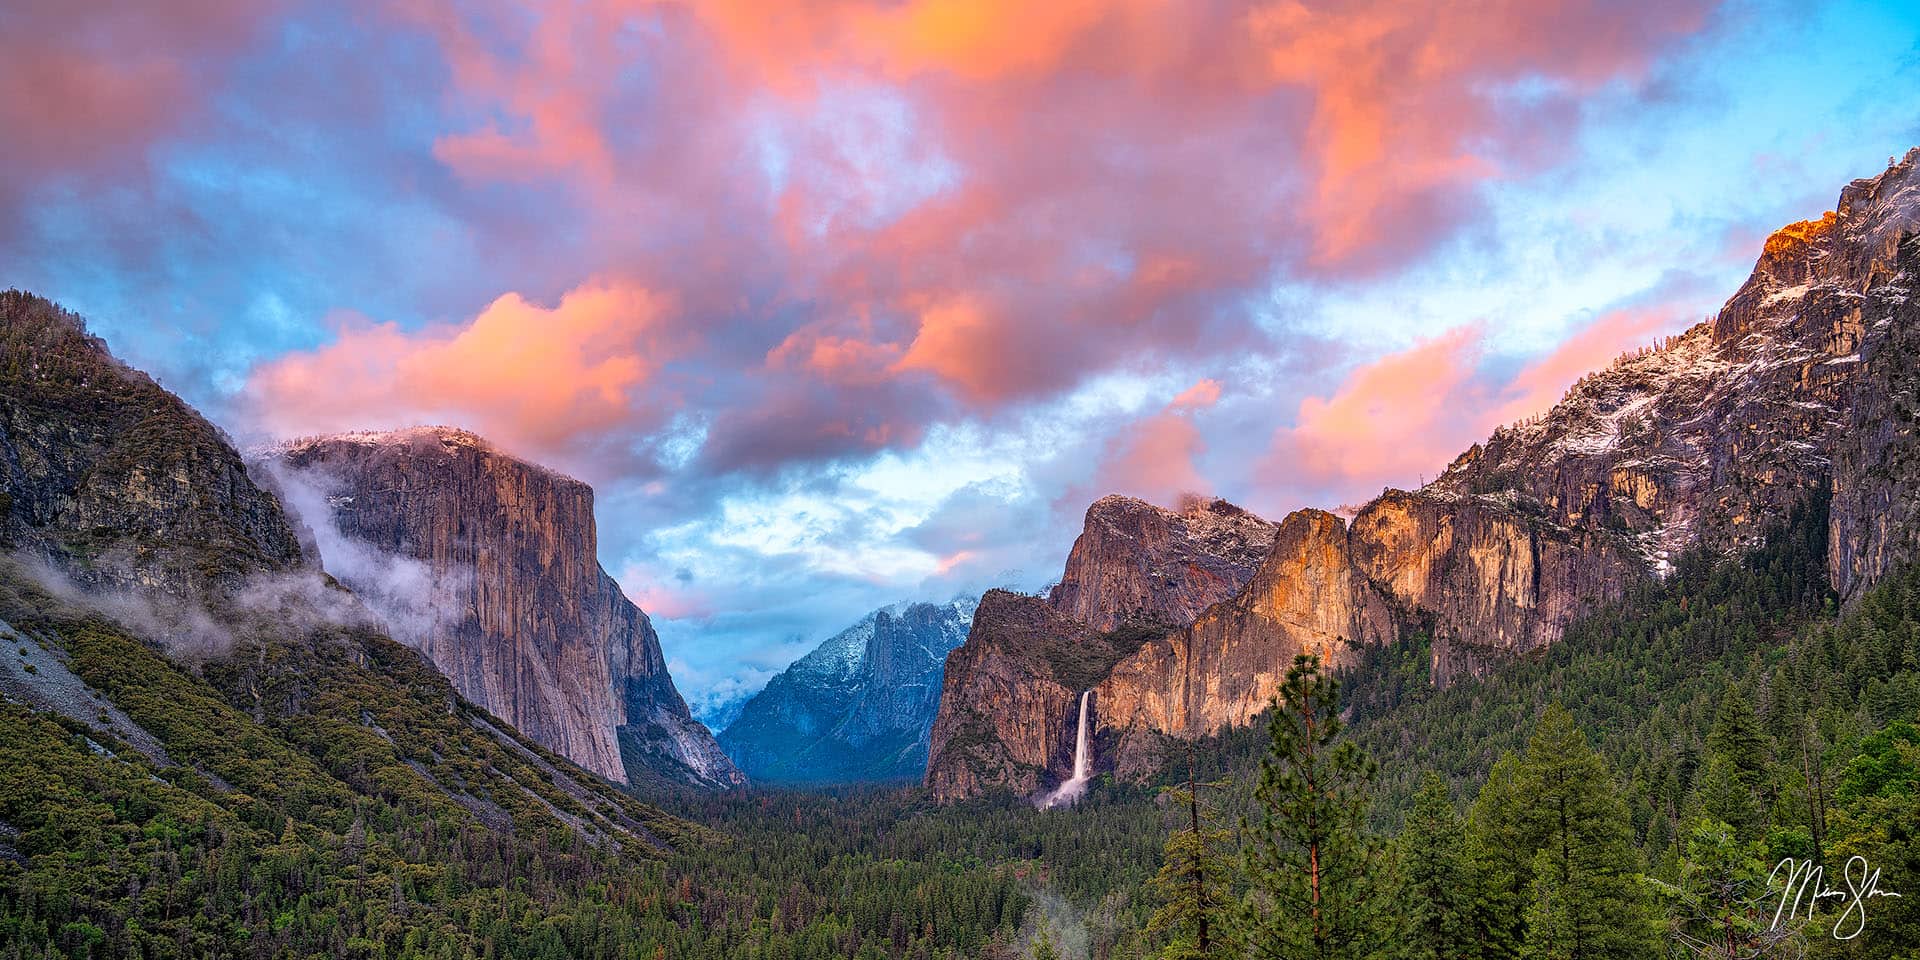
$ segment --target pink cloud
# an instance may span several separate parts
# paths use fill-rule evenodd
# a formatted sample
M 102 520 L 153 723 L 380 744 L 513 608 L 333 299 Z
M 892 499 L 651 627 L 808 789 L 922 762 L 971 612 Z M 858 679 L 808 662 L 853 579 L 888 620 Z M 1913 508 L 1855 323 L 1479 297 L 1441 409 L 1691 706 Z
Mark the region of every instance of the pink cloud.
M 1292 424 L 1276 433 L 1265 469 L 1270 485 L 1330 494 L 1340 502 L 1360 502 L 1390 485 L 1406 487 L 1436 476 L 1455 456 L 1499 426 L 1547 411 L 1582 376 L 1684 324 L 1682 314 L 1669 308 L 1628 308 L 1601 315 L 1546 355 L 1532 361 L 1504 380 L 1491 379 L 1484 369 L 1485 329 L 1477 325 L 1456 329 L 1354 368 L 1329 395 L 1303 398 Z
M 8 50 L 0 60 L 0 127 L 9 131 L 5 178 L 0 181 L 0 216 L 27 191 L 45 181 L 88 176 L 122 178 L 143 172 L 150 147 L 202 120 L 210 93 L 233 57 L 251 44 L 262 25 L 284 7 L 276 1 L 212 0 L 173 5 L 132 2 L 89 3 L 78 16 L 75 4 L 51 0 L 10 0 L 4 16 Z
M 472 427 L 516 452 L 563 462 L 573 457 L 579 438 L 614 429 L 624 430 L 658 413 L 642 406 L 643 394 L 663 363 L 684 349 L 684 336 L 671 329 L 672 307 L 662 295 L 621 283 L 577 288 L 548 309 L 511 293 L 500 297 L 469 321 L 407 332 L 390 323 L 345 322 L 332 343 L 309 352 L 286 354 L 255 370 L 245 387 L 252 407 L 268 428 L 283 435 L 442 422 Z
M 791 325 L 731 333 L 769 371 L 831 388 L 866 389 L 887 378 L 987 411 L 1057 394 L 1096 373 L 1137 364 L 1144 354 L 1196 359 L 1264 345 L 1237 303 L 1281 273 L 1337 278 L 1407 263 L 1471 216 L 1477 183 L 1547 164 L 1582 95 L 1608 83 L 1631 82 L 1674 42 L 1702 26 L 1708 2 L 1503 1 L 1473 17 L 1453 16 L 1442 3 L 1353 0 L 1196 5 L 1144 0 L 1039 4 L 967 0 L 670 3 L 599 0 L 547 11 L 512 44 L 493 35 L 519 21 L 488 4 L 412 1 L 407 14 L 438 38 L 451 69 L 451 96 L 474 121 L 439 138 L 435 155 L 470 181 L 562 183 L 613 261 L 599 266 L 679 293 L 687 309 L 724 317 L 743 273 L 762 276 L 807 313 Z M 784 403 L 805 392 L 828 418 L 835 404 L 803 388 L 761 390 Z M 629 75 L 648 66 L 661 71 L 635 90 Z M 660 248 L 640 238 L 658 235 L 681 241 Z M 846 102 L 879 104 L 850 118 Z M 874 432 L 819 429 L 822 438 Z
M 1206 450 L 1206 440 L 1195 420 L 1197 414 L 1215 405 L 1221 396 L 1221 384 L 1215 379 L 1202 379 L 1179 394 L 1157 413 L 1132 424 L 1108 442 L 1095 485 L 1104 492 L 1121 492 L 1164 505 L 1174 505 L 1182 495 L 1210 493 L 1216 488 L 1204 477 L 1195 460 Z
M 469 189 L 549 190 L 580 240 L 579 275 L 544 277 L 538 290 L 569 290 L 588 276 L 619 276 L 672 302 L 690 339 L 620 345 L 604 368 L 573 358 L 564 389 L 502 375 L 473 386 L 418 377 L 384 395 L 362 366 L 398 374 L 399 360 L 434 369 L 459 338 L 447 329 L 346 328 L 335 346 L 262 369 L 254 391 L 304 413 L 284 419 L 332 424 L 398 409 L 439 411 L 545 450 L 646 441 L 658 408 L 640 399 L 671 354 L 695 410 L 707 416 L 702 461 L 714 470 L 759 469 L 916 443 L 933 422 L 984 415 L 1056 397 L 1101 374 L 1273 350 L 1272 338 L 1244 305 L 1279 278 L 1338 283 L 1410 263 L 1473 218 L 1479 184 L 1551 164 L 1585 94 L 1608 84 L 1631 86 L 1651 62 L 1703 23 L 1708 1 L 1499 0 L 1486 16 L 1456 17 L 1434 0 L 1286 0 L 1199 5 L 1143 0 L 1050 3 L 821 0 L 788 4 L 590 0 L 528 15 L 490 0 L 395 0 L 397 14 L 436 41 L 447 66 L 449 127 L 434 140 L 434 155 Z M 1192 397 L 1146 422 L 1117 456 L 1148 490 L 1187 484 L 1198 445 Z M 1310 469 L 1332 476 L 1337 426 L 1363 414 L 1337 395 L 1308 410 L 1301 442 Z
M 1175 397 L 1169 406 L 1170 410 L 1197 410 L 1212 406 L 1220 399 L 1222 389 L 1219 380 L 1208 378 L 1199 381 Z

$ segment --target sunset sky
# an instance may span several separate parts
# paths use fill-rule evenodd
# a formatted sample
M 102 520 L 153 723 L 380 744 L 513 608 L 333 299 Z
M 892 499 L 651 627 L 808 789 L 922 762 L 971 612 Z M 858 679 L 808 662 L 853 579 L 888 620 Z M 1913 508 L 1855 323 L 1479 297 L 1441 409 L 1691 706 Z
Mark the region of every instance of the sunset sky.
M 1035 590 L 1056 576 L 1088 501 L 1115 490 L 1169 505 L 1184 491 L 1217 493 L 1276 519 L 1298 506 L 1336 507 L 1427 478 L 1495 425 L 1545 410 L 1580 373 L 1711 313 L 1742 281 L 1771 229 L 1828 210 L 1841 186 L 1920 142 L 1920 4 L 1682 0 L 1210 2 L 579 2 L 546 8 L 482 1 L 124 3 L 16 0 L 1 7 L 0 285 L 33 290 L 84 314 L 113 347 L 249 443 L 280 436 L 427 423 L 460 425 L 596 486 L 602 563 L 653 616 L 680 688 L 695 702 L 751 687 L 875 605 L 1006 585 Z

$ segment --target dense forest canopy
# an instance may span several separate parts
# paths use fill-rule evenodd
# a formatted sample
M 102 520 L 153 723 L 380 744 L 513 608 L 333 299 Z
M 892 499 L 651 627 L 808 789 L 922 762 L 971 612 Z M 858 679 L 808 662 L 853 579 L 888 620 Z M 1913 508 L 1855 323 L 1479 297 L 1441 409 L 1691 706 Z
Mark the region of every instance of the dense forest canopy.
M 394 956 L 399 957 L 854 957 L 1193 956 L 1196 915 L 1216 914 L 1211 949 L 1232 941 L 1238 907 L 1287 892 L 1301 842 L 1283 829 L 1286 813 L 1333 802 L 1343 832 L 1318 841 L 1367 852 L 1369 897 L 1397 908 L 1356 917 L 1423 956 L 1638 956 L 1736 938 L 1741 954 L 1900 957 L 1920 940 L 1920 573 L 1896 574 L 1842 612 L 1820 584 L 1825 513 L 1817 495 L 1757 552 L 1737 560 L 1690 556 L 1673 573 L 1580 621 L 1561 643 L 1442 690 L 1427 682 L 1421 642 L 1380 650 L 1334 679 L 1348 789 L 1317 798 L 1287 769 L 1304 741 L 1267 722 L 1167 752 L 1176 759 L 1157 779 L 1177 792 L 1102 779 L 1078 808 L 1044 811 L 1006 794 L 937 809 L 914 787 L 659 794 L 622 812 L 641 827 L 624 839 L 567 828 L 539 810 L 579 805 L 562 791 L 521 810 L 503 793 L 477 798 L 514 826 L 491 829 L 426 783 L 484 784 L 490 770 L 538 784 L 540 768 L 445 717 L 443 681 L 390 642 L 262 642 L 255 662 L 182 669 L 108 622 L 9 580 L 10 655 L 29 662 L 42 644 L 164 745 L 171 766 L 144 757 L 113 730 L 0 704 L 0 957 Z M 1775 932 L 1764 871 L 1784 857 L 1838 865 L 1857 854 L 1881 871 L 1880 889 L 1917 895 L 1873 900 L 1860 936 L 1834 940 L 1831 914 Z M 1201 908 L 1180 910 L 1183 869 L 1211 864 Z M 300 697 L 305 714 L 241 710 L 265 684 L 267 697 Z M 1432 952 L 1441 935 L 1458 940 L 1459 952 Z M 1547 816 L 1547 795 L 1574 812 Z

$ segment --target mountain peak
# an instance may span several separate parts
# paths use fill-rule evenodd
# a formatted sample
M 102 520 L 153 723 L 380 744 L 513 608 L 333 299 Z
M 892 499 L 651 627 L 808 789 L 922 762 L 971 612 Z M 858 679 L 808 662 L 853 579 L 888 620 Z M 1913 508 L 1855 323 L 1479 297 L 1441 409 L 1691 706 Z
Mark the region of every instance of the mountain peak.
M 562 472 L 506 451 L 479 434 L 464 428 L 446 425 L 417 425 L 392 429 L 348 431 L 302 436 L 279 441 L 255 452 L 255 456 L 262 459 L 303 454 L 324 446 L 353 446 L 374 449 L 406 449 L 416 453 L 438 450 L 445 452 L 468 450 L 491 457 L 509 461 L 519 466 L 573 482 L 580 482 Z
M 1189 623 L 1208 606 L 1232 595 L 1246 583 L 1272 546 L 1276 525 L 1220 498 L 1186 497 L 1177 513 L 1132 497 L 1109 495 L 1094 502 L 1087 510 L 1084 530 L 1076 541 L 1059 584 L 1052 591 L 1048 601 L 1066 615 L 1103 631 L 1132 618 L 1176 623 Z
M 718 739 L 737 764 L 756 780 L 821 783 L 896 779 L 917 776 L 924 768 L 928 742 L 940 694 L 942 670 L 948 653 L 967 639 L 976 601 L 963 597 L 946 603 L 906 602 L 879 608 L 823 643 L 775 677 L 743 706 Z

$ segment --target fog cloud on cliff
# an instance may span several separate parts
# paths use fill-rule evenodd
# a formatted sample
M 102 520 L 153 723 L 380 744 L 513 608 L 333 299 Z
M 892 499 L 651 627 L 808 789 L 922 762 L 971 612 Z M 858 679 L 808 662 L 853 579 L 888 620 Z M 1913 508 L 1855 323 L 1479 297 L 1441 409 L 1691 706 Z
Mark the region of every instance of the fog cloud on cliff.
M 330 627 L 384 629 L 384 623 L 352 594 L 325 582 L 317 572 L 306 570 L 254 574 L 229 585 L 209 604 L 172 595 L 156 589 L 84 583 L 36 553 L 15 552 L 3 560 L 53 598 L 104 617 L 136 637 L 155 644 L 177 661 L 195 665 L 227 656 L 251 637 L 265 633 L 300 634 Z M 102 559 L 111 567 L 111 550 Z
M 184 662 L 195 663 L 223 656 L 234 648 L 237 640 L 230 626 L 199 605 L 146 592 L 81 584 L 40 555 L 18 551 L 7 558 L 21 574 L 54 598 L 98 614 L 118 624 L 137 637 L 159 644 L 169 655 Z
M 336 519 L 340 481 L 321 470 L 298 470 L 270 458 L 257 464 L 271 483 L 291 517 L 311 534 L 323 569 L 354 592 L 394 639 L 420 649 L 434 633 L 463 618 L 466 610 L 463 598 L 470 571 L 436 573 L 426 561 L 392 552 L 342 532 Z

